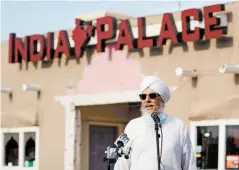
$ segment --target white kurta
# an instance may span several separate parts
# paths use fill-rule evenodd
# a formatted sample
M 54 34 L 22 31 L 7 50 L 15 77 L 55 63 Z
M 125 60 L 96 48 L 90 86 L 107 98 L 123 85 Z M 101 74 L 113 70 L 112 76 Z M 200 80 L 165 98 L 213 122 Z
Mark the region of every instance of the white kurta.
M 135 137 L 135 138 L 131 145 L 132 149 L 129 159 L 119 158 L 115 165 L 114 170 L 158 170 L 157 163 L 157 152 L 155 132 L 154 127 L 154 123 L 153 119 L 149 116 L 142 116 L 142 117 L 131 120 L 128 124 L 125 129 L 125 133 L 131 138 Z M 168 115 L 162 124 L 163 137 L 163 141 L 161 165 L 161 170 L 197 170 L 196 166 L 196 162 L 195 155 L 193 151 L 189 134 L 186 125 L 179 119 L 175 117 Z M 161 144 L 158 145 L 161 151 Z M 161 137 L 158 141 L 161 142 Z

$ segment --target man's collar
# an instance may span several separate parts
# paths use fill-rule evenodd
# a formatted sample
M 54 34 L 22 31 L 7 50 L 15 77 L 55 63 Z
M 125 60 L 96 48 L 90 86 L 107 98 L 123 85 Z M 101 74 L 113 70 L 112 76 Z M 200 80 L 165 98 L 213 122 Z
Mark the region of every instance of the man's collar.
M 165 113 L 160 113 L 162 114 L 159 114 L 160 123 L 162 124 L 165 120 L 167 116 Z

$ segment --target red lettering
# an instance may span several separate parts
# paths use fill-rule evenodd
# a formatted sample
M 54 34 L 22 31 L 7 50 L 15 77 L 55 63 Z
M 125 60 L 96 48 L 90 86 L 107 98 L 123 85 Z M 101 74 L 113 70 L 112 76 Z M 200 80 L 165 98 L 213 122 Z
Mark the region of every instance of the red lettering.
M 202 11 L 199 9 L 187 9 L 189 10 L 184 10 L 181 17 L 182 19 L 182 39 L 184 42 L 191 41 L 195 41 L 199 40 L 203 38 L 203 34 L 202 30 L 199 29 L 201 28 L 195 27 L 195 30 L 193 31 L 190 30 L 190 18 L 192 17 L 195 19 L 193 20 L 202 21 Z
M 44 59 L 45 53 L 45 48 L 46 44 L 45 43 L 44 36 L 42 35 L 32 35 L 30 38 L 30 57 L 31 61 L 36 62 L 42 59 L 43 57 Z M 38 53 L 37 51 L 37 46 L 39 43 L 40 49 Z
M 160 45 L 165 44 L 167 39 L 171 39 L 173 43 L 178 43 L 177 37 L 178 33 L 174 20 L 174 19 L 171 13 L 167 13 L 163 15 L 163 17 L 161 29 L 159 37 L 157 43 L 158 46 L 162 46 Z
M 54 34 L 53 32 L 49 32 L 48 34 L 47 32 L 46 45 L 47 43 L 46 47 L 47 49 L 46 48 L 46 53 L 47 53 L 45 57 L 44 55 L 44 59 L 46 56 L 47 60 L 48 61 L 49 61 L 54 58 Z
M 153 39 L 147 39 L 146 34 L 146 23 L 145 18 L 138 18 L 138 41 L 137 46 L 138 48 L 151 47 L 153 46 Z
M 15 61 L 20 63 L 20 61 L 21 63 L 23 58 L 26 62 L 30 61 L 29 50 L 29 36 L 25 36 L 27 37 L 24 37 L 24 41 L 23 43 L 21 38 L 15 38 Z
M 9 43 L 9 52 L 8 50 L 9 60 L 8 59 L 9 63 L 15 63 L 15 58 L 14 60 L 15 54 L 15 42 L 16 34 L 12 33 L 10 34 Z
M 102 18 L 97 19 L 96 30 L 97 28 L 97 52 L 104 52 L 105 50 L 105 41 L 108 39 L 114 39 L 116 37 L 117 23 L 116 19 L 112 17 L 107 16 Z M 105 31 L 105 27 L 106 23 L 108 27 L 108 31 Z
M 60 31 L 58 38 L 58 41 L 56 49 L 54 55 L 55 58 L 60 57 L 61 57 L 62 53 L 64 53 L 67 57 L 70 56 L 70 44 L 67 32 L 65 31 Z
M 219 38 L 223 37 L 224 32 L 224 28 L 220 27 L 220 19 L 212 14 L 224 11 L 226 5 L 212 5 L 204 8 L 203 10 L 197 9 L 190 9 L 182 11 L 181 17 L 182 21 L 182 36 L 179 35 L 172 13 L 167 13 L 163 15 L 160 32 L 156 42 L 154 38 L 146 36 L 146 19 L 143 17 L 137 19 L 138 27 L 138 39 L 136 40 L 133 36 L 132 29 L 129 20 L 121 20 L 119 27 L 119 34 L 115 46 L 115 50 L 122 50 L 125 44 L 129 49 L 151 47 L 156 45 L 159 46 L 166 44 L 167 39 L 171 39 L 171 42 L 176 43 L 182 42 L 195 41 L 203 39 L 203 34 L 205 34 L 205 39 Z M 67 31 L 59 31 L 57 46 L 55 50 L 54 45 L 55 41 L 54 37 L 55 33 L 49 32 L 46 37 L 43 35 L 37 35 L 27 36 L 23 38 L 17 38 L 15 33 L 10 34 L 9 39 L 8 63 L 13 63 L 22 62 L 22 60 L 36 62 L 45 59 L 49 61 L 60 56 L 64 53 L 68 57 L 73 54 L 71 48 Z M 92 24 L 92 22 L 85 22 L 79 19 L 76 19 L 76 26 L 72 33 L 72 38 L 74 42 L 74 52 L 76 57 L 81 57 L 89 42 L 91 37 L 97 34 L 97 52 L 105 52 L 106 41 L 111 40 L 116 38 L 117 26 L 117 20 L 113 17 L 108 16 L 97 19 L 96 28 Z M 191 24 L 192 20 L 201 22 L 204 18 L 204 28 L 196 27 L 192 31 Z M 37 51 L 37 44 L 41 48 Z M 204 16 L 202 16 L 202 11 L 204 11 Z
M 119 27 L 119 35 L 118 40 L 117 40 L 115 49 L 118 50 L 122 50 L 124 45 L 128 45 L 129 49 L 133 49 L 134 47 L 133 39 L 134 39 L 132 31 L 130 24 L 128 20 L 122 20 Z
M 204 12 L 205 28 L 205 38 L 206 40 L 214 38 L 219 38 L 223 36 L 223 32 L 222 28 L 215 28 L 215 26 L 220 24 L 220 19 L 215 17 L 213 17 L 213 12 L 217 12 L 224 11 L 225 7 L 224 5 L 214 5 L 210 6 L 204 7 Z

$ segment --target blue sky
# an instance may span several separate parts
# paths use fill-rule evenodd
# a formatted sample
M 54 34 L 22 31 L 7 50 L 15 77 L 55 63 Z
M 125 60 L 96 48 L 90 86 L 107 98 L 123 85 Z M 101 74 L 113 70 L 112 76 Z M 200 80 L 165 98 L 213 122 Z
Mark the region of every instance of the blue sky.
M 74 19 L 82 14 L 86 14 L 90 12 L 101 11 L 110 11 L 124 13 L 128 15 L 137 17 L 142 16 L 152 15 L 181 10 L 194 7 L 199 7 L 213 4 L 231 2 L 236 0 L 227 0 L 221 1 L 211 0 L 191 1 L 141 1 L 137 0 L 133 1 L 77 1 L 19 1 L 5 1 L 7 0 L 1 2 L 1 40 L 7 40 L 9 36 L 9 33 L 14 32 L 21 37 L 37 33 L 43 34 L 50 31 L 55 31 L 65 29 L 74 28 Z M 179 2 L 181 3 L 179 8 Z

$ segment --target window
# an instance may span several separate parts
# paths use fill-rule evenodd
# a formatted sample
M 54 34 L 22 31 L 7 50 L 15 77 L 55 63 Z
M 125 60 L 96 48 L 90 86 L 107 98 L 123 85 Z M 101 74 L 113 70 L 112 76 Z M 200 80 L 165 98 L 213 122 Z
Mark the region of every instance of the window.
M 231 126 L 226 126 L 226 168 L 229 169 L 239 169 L 239 125 L 229 125 Z
M 35 133 L 31 132 L 29 133 L 25 133 L 24 135 L 25 149 L 24 166 L 29 167 L 30 167 L 34 166 L 35 160 Z
M 8 134 L 4 134 L 5 142 L 5 164 L 3 165 L 8 166 L 18 166 L 18 158 L 19 160 L 18 156 L 19 148 L 18 142 L 19 144 L 19 134 L 15 133 L 10 133 Z
M 230 119 L 228 120 L 219 120 L 197 121 L 192 121 L 190 130 L 191 132 L 191 138 L 195 154 L 196 154 L 197 165 L 198 169 L 203 170 L 215 170 L 219 169 L 224 170 L 230 170 L 235 169 L 239 170 L 239 119 Z
M 13 167 L 20 167 L 33 168 L 38 169 L 38 162 L 37 164 L 39 145 L 39 128 L 37 127 L 26 127 L 22 128 L 18 128 L 4 129 L 6 128 L 1 129 L 1 146 L 3 150 L 2 155 L 0 155 L 1 160 L 1 164 L 0 168 L 5 169 Z
M 218 139 L 219 131 L 219 127 L 217 126 L 205 126 L 201 127 L 197 127 L 197 148 L 201 148 L 197 150 L 197 167 L 201 169 L 217 169 L 218 167 L 218 146 L 219 142 Z

